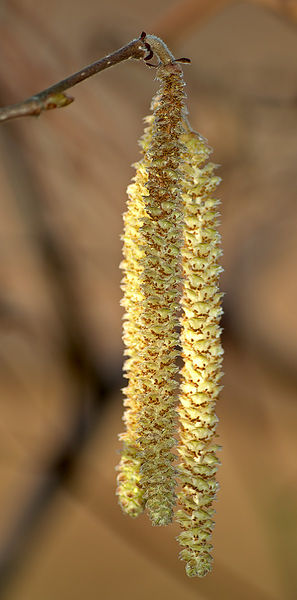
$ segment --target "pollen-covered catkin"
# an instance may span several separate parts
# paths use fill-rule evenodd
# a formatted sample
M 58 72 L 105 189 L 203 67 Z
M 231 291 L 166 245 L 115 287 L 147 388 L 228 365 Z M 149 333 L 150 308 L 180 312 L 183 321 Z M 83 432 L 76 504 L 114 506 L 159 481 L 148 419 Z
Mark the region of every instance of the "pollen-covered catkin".
M 147 152 L 150 165 L 146 167 L 148 174 L 147 189 L 148 195 L 144 196 L 145 215 L 141 229 L 141 248 L 144 254 L 142 259 L 141 290 L 143 296 L 141 313 L 139 318 L 140 330 L 139 348 L 142 364 L 137 382 L 140 401 L 139 430 L 139 438 L 141 469 L 140 485 L 143 491 L 147 509 L 153 525 L 166 525 L 172 520 L 176 484 L 172 448 L 175 444 L 177 384 L 176 375 L 178 369 L 176 365 L 179 317 L 181 273 L 182 220 L 182 207 L 181 190 L 179 186 L 182 147 L 180 141 L 182 129 L 182 120 L 185 110 L 182 72 L 179 65 L 170 63 L 157 69 L 157 76 L 161 81 L 161 86 L 153 117 L 152 139 Z
M 154 526 L 171 523 L 176 496 L 176 478 L 179 486 L 177 494 L 179 507 L 175 517 L 182 530 L 178 538 L 181 547 L 180 558 L 186 562 L 187 576 L 205 576 L 212 568 L 211 543 L 214 510 L 213 505 L 218 487 L 216 473 L 219 462 L 216 453 L 220 448 L 217 444 L 215 405 L 221 386 L 223 352 L 220 339 L 221 296 L 218 285 L 221 268 L 218 262 L 221 254 L 217 207 L 220 202 L 212 196 L 220 179 L 215 174 L 215 165 L 208 162 L 211 150 L 204 139 L 190 129 L 187 122 L 182 69 L 162 41 L 154 36 L 146 36 L 146 46 L 151 46 L 160 63 L 155 72 L 162 85 L 152 104 L 153 114 L 145 119 L 149 125 L 141 141 L 143 158 L 136 166 L 134 181 L 128 188 L 128 208 L 124 217 L 123 304 L 125 309 L 123 337 L 127 359 L 124 366 L 128 384 L 124 391 L 126 398 L 124 419 L 127 431 L 119 436 L 124 444 L 119 468 L 117 493 L 123 510 L 131 516 L 137 516 L 146 508 Z M 177 358 L 182 358 L 183 365 L 178 379 Z
M 128 357 L 124 365 L 125 376 L 128 380 L 128 384 L 124 391 L 126 398 L 124 402 L 125 410 L 123 419 L 127 428 L 119 437 L 123 444 L 121 459 L 117 468 L 118 472 L 117 483 L 118 481 L 117 493 L 122 510 L 134 518 L 144 510 L 144 503 L 143 492 L 139 485 L 140 477 L 140 469 L 139 446 L 137 442 L 138 430 L 139 401 L 137 380 L 139 376 L 139 368 L 141 368 L 138 345 L 139 331 L 139 325 L 138 321 L 141 309 L 143 297 L 141 290 L 140 276 L 143 268 L 141 262 L 143 252 L 140 247 L 140 226 L 142 225 L 145 213 L 144 206 L 144 196 L 149 194 L 146 186 L 148 175 L 146 168 L 147 159 L 145 155 L 152 136 L 151 116 L 145 119 L 149 123 L 140 142 L 144 156 L 142 160 L 135 164 L 136 172 L 133 183 L 129 185 L 127 191 L 128 197 L 127 210 L 124 216 L 123 252 L 124 258 L 121 264 L 124 274 L 122 285 L 124 295 L 121 303 L 125 309 L 123 329 L 123 339 L 125 346 L 125 353 Z
M 180 456 L 179 475 L 181 490 L 178 495 L 178 501 L 181 508 L 175 516 L 183 531 L 178 537 L 178 541 L 184 547 L 179 556 L 186 562 L 186 571 L 189 576 L 205 576 L 211 569 L 212 561 L 211 552 L 212 548 L 211 541 L 214 509 L 212 505 L 218 486 L 215 475 L 219 462 L 215 453 L 219 448 L 215 442 L 217 419 L 215 412 L 215 404 L 220 390 L 221 368 L 223 350 L 220 341 L 221 295 L 218 288 L 218 278 L 222 270 L 217 261 L 221 254 L 219 234 L 217 230 L 218 213 L 217 208 L 219 201 L 212 197 L 219 180 L 214 174 L 214 164 L 205 164 L 211 151 L 203 138 L 191 131 L 182 135 L 182 140 L 188 150 L 184 158 L 184 245 L 182 250 L 183 282 L 181 333 L 181 343 L 184 365 L 181 372 L 181 386 L 178 411 L 180 425 L 178 451 Z

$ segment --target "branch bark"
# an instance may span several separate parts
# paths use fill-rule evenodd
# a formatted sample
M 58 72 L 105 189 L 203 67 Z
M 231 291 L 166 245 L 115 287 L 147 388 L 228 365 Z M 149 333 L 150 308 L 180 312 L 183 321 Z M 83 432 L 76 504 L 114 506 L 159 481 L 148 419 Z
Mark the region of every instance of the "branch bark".
M 140 38 L 133 40 L 126 45 L 75 73 L 55 84 L 19 103 L 0 108 L 0 122 L 24 116 L 39 116 L 42 111 L 66 106 L 73 102 L 74 98 L 66 94 L 65 91 L 94 75 L 125 60 L 132 59 L 145 59 L 148 52 L 148 45 L 145 41 L 145 34 L 141 34 Z

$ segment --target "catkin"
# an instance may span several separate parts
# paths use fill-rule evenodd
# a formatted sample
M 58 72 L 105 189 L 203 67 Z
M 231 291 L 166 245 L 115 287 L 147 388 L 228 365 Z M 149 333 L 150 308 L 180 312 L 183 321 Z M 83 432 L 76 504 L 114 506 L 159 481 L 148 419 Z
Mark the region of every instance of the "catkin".
M 212 569 L 211 542 L 214 510 L 212 504 L 215 497 L 218 485 L 215 478 L 218 462 L 216 452 L 219 448 L 216 443 L 216 427 L 218 419 L 215 413 L 215 403 L 220 390 L 221 367 L 223 350 L 220 341 L 221 295 L 218 288 L 218 278 L 222 270 L 217 261 L 221 254 L 219 234 L 217 230 L 218 220 L 217 207 L 219 203 L 212 195 L 220 179 L 214 175 L 214 165 L 210 163 L 206 164 L 210 151 L 203 138 L 193 132 L 187 132 L 181 137 L 188 151 L 184 159 L 184 245 L 182 251 L 182 262 L 184 279 L 182 300 L 183 314 L 181 321 L 181 342 L 184 365 L 181 372 L 181 386 L 178 411 L 180 424 L 178 452 L 180 456 L 179 471 L 181 490 L 178 495 L 180 509 L 176 515 L 177 522 L 181 525 L 182 531 L 177 540 L 184 547 L 180 554 L 181 559 L 186 561 L 186 571 L 189 576 L 204 576 Z
M 146 508 L 154 526 L 171 523 L 176 496 L 176 478 L 179 485 L 176 519 L 182 530 L 178 538 L 181 547 L 180 558 L 186 562 L 186 573 L 190 576 L 205 576 L 212 568 L 211 544 L 214 510 L 213 505 L 218 487 L 216 473 L 218 465 L 215 405 L 221 386 L 223 352 L 220 339 L 221 297 L 218 286 L 221 268 L 218 262 L 221 254 L 217 207 L 220 202 L 212 196 L 220 180 L 215 174 L 215 165 L 209 162 L 210 149 L 204 139 L 190 129 L 187 123 L 182 70 L 163 43 L 153 36 L 147 36 L 162 61 L 156 72 L 162 86 L 152 104 L 153 114 L 145 119 L 148 124 L 141 142 L 143 157 L 136 165 L 134 181 L 128 188 L 128 206 L 124 218 L 123 301 L 125 310 L 123 332 L 126 360 L 124 368 L 128 383 L 125 389 L 125 432 L 120 435 L 123 445 L 119 468 L 117 493 L 123 510 L 134 518 Z M 174 467 L 173 447 L 177 444 L 178 466 Z M 177 358 L 182 358 L 184 364 L 178 378 Z M 174 436 L 178 430 L 178 442 Z
M 174 432 L 176 428 L 175 417 L 178 384 L 176 380 L 177 367 L 175 362 L 178 352 L 176 347 L 179 340 L 178 332 L 181 273 L 182 219 L 182 202 L 179 184 L 180 176 L 182 119 L 185 111 L 182 71 L 177 64 L 168 64 L 157 69 L 157 77 L 162 81 L 153 116 L 152 139 L 147 152 L 149 160 L 147 189 L 150 194 L 144 197 L 145 215 L 141 229 L 141 247 L 144 253 L 142 261 L 141 288 L 143 296 L 141 314 L 139 319 L 141 334 L 139 349 L 142 361 L 141 373 L 138 380 L 140 404 L 139 427 L 139 437 L 141 468 L 140 484 L 143 491 L 147 509 L 153 525 L 167 525 L 172 519 L 175 500 L 175 469 L 172 463 L 174 459 L 172 448 L 175 444 Z
M 123 339 L 125 346 L 125 353 L 128 357 L 124 365 L 125 376 L 128 380 L 128 384 L 124 391 L 126 397 L 124 401 L 125 410 L 123 418 L 127 429 L 118 438 L 124 443 L 121 458 L 118 468 L 117 486 L 117 493 L 122 510 L 133 517 L 137 517 L 144 509 L 144 503 L 143 492 L 139 484 L 140 480 L 140 469 L 139 446 L 137 442 L 138 432 L 139 399 L 137 381 L 140 369 L 138 340 L 139 336 L 139 325 L 138 321 L 142 305 L 143 295 L 141 291 L 140 275 L 143 269 L 141 262 L 144 254 L 140 247 L 140 229 L 145 215 L 144 202 L 144 196 L 149 194 L 146 185 L 149 176 L 146 170 L 147 159 L 146 154 L 152 135 L 152 117 L 146 117 L 148 125 L 140 142 L 143 155 L 143 159 L 134 165 L 136 172 L 133 183 L 128 186 L 127 191 L 128 197 L 127 210 L 124 216 L 123 252 L 124 259 L 120 266 L 124 273 L 121 287 L 124 293 L 121 303 L 125 310 L 123 328 Z

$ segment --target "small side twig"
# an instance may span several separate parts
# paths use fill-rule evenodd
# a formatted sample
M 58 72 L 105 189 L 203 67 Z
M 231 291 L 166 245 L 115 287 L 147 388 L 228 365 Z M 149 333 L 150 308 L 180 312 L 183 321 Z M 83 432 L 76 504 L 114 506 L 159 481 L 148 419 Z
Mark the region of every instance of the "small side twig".
M 121 62 L 132 58 L 137 59 L 142 59 L 151 58 L 151 53 L 147 57 L 148 49 L 148 45 L 145 41 L 146 33 L 142 33 L 140 37 L 133 40 L 123 47 L 93 63 L 44 90 L 19 103 L 0 108 L 0 122 L 24 116 L 39 116 L 42 111 L 66 106 L 73 102 L 74 98 L 64 93 L 67 90 L 88 78 L 100 72 Z

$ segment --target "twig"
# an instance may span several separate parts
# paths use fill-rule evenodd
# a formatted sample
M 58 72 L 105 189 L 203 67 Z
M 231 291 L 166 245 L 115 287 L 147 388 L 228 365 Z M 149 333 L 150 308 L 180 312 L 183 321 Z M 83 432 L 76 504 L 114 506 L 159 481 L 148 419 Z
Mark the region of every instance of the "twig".
M 145 59 L 148 52 L 148 45 L 145 41 L 145 35 L 143 32 L 139 38 L 133 40 L 126 45 L 114 52 L 91 64 L 44 90 L 17 104 L 7 106 L 0 109 L 0 122 L 24 116 L 39 116 L 42 111 L 51 109 L 64 107 L 73 102 L 74 98 L 64 93 L 67 90 L 88 78 L 100 72 L 121 62 L 132 58 L 137 59 Z
M 0 108 L 0 122 L 24 116 L 39 116 L 42 111 L 66 106 L 73 102 L 74 98 L 64 93 L 67 90 L 95 74 L 115 65 L 121 62 L 132 58 L 137 59 L 143 59 L 150 66 L 157 66 L 148 62 L 155 54 L 162 63 L 164 56 L 167 56 L 165 63 L 169 60 L 182 62 L 186 63 L 191 61 L 186 58 L 175 59 L 162 40 L 153 35 L 146 36 L 146 32 L 142 32 L 139 38 L 133 40 L 118 50 L 87 66 L 57 83 L 34 95 L 20 103 Z

